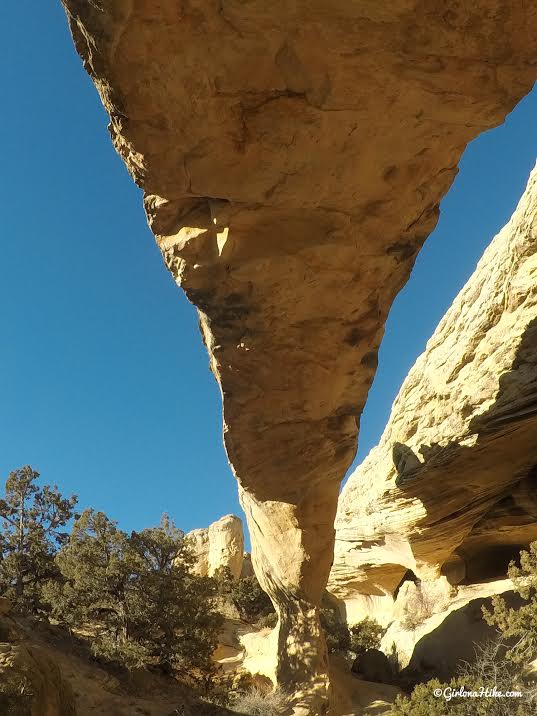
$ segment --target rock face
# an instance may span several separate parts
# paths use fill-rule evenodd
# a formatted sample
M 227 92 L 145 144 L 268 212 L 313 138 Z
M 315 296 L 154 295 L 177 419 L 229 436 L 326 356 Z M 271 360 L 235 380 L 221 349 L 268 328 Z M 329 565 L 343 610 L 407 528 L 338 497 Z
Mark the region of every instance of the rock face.
M 337 516 L 335 559 L 329 585 L 330 592 L 346 602 L 351 621 L 383 595 L 392 596 L 408 569 L 421 580 L 437 579 L 442 570 L 451 584 L 505 575 L 507 564 L 524 545 L 537 538 L 537 512 L 535 505 L 537 478 L 537 168 L 512 218 L 491 243 L 466 286 L 460 292 L 402 386 L 381 441 L 351 477 L 342 493 Z
M 192 543 L 196 559 L 195 571 L 202 576 L 213 576 L 219 568 L 228 568 L 235 578 L 239 578 L 243 572 L 244 552 L 244 538 L 242 522 L 239 517 L 232 515 L 226 515 L 213 523 L 207 528 L 195 529 L 185 535 Z
M 254 569 L 280 613 L 278 678 L 309 714 L 325 712 L 328 690 L 326 654 L 317 609 L 331 568 L 339 483 L 354 458 L 359 417 L 376 367 L 378 346 L 391 302 L 408 277 L 417 252 L 437 221 L 439 201 L 453 181 L 462 150 L 479 132 L 499 124 L 536 79 L 537 7 L 500 0 L 481 0 L 448 8 L 439 0 L 396 0 L 392 2 L 300 2 L 144 0 L 63 0 L 76 45 L 110 115 L 112 140 L 136 182 L 144 189 L 147 217 L 170 270 L 197 308 L 211 366 L 222 392 L 226 451 L 238 481 L 252 539 Z

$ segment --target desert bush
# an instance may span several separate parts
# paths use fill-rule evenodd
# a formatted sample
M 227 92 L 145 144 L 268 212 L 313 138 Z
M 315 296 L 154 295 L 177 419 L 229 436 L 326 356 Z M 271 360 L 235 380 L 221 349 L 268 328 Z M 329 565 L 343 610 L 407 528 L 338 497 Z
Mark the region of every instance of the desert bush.
M 321 626 L 324 632 L 328 653 L 334 653 L 350 650 L 351 640 L 351 635 L 346 623 L 342 618 L 338 610 L 325 595 L 322 602 L 320 612 L 320 620 Z
M 337 607 L 325 593 L 322 603 L 320 613 L 321 626 L 324 630 L 328 653 L 343 652 L 352 652 L 356 655 L 362 654 L 369 649 L 379 648 L 384 629 L 373 619 L 367 618 L 349 628 L 340 613 Z
M 366 617 L 361 621 L 349 628 L 350 636 L 350 643 L 349 650 L 358 656 L 370 649 L 379 649 L 381 640 L 385 630 L 376 620 Z
M 254 688 L 249 691 L 238 696 L 233 702 L 232 708 L 236 713 L 245 714 L 249 716 L 279 716 L 285 713 L 288 707 L 288 699 L 280 689 L 266 690 Z
M 445 595 L 440 594 L 423 589 L 419 583 L 414 591 L 408 594 L 408 600 L 404 606 L 403 613 L 400 622 L 403 629 L 410 631 L 414 630 L 434 614 L 445 608 L 446 604 L 446 599 Z
M 278 619 L 277 615 L 275 611 L 269 613 L 262 616 L 257 620 L 255 625 L 259 628 L 269 628 L 273 629 L 277 625 Z
M 451 701 L 447 702 L 444 698 L 434 696 L 435 690 L 445 688 L 446 684 L 442 684 L 438 679 L 434 679 L 424 684 L 417 684 L 410 697 L 398 695 L 387 716 L 459 716 L 460 712 L 453 709 L 453 705 Z
M 462 663 L 458 671 L 458 676 L 447 683 L 442 683 L 436 679 L 416 686 L 410 697 L 398 696 L 388 716 L 476 716 L 526 716 L 537 712 L 536 690 L 528 681 L 522 667 L 507 657 L 507 648 L 501 637 L 481 645 L 476 645 L 475 661 Z M 523 696 L 499 698 L 491 696 L 471 697 L 454 696 L 449 700 L 444 697 L 445 690 L 456 691 L 462 687 L 465 691 L 480 693 L 481 689 L 494 689 L 502 692 L 519 691 Z M 441 692 L 441 696 L 435 695 L 435 691 Z

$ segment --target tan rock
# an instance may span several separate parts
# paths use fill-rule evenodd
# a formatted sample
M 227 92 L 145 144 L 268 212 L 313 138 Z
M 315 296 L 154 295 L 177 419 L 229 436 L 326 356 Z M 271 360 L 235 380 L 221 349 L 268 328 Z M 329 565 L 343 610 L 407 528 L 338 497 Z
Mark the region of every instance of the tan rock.
M 208 576 L 209 570 L 209 541 L 208 528 L 199 528 L 188 532 L 185 536 L 189 541 L 195 558 L 195 562 L 193 568 L 193 572 L 201 576 Z
M 453 563 L 455 551 L 466 564 L 466 578 L 477 580 L 505 574 L 507 563 L 523 545 L 537 538 L 537 520 L 532 492 L 535 488 L 537 456 L 537 228 L 537 174 L 535 170 L 512 218 L 491 244 L 406 379 L 393 406 L 388 424 L 380 442 L 349 480 L 341 496 L 336 523 L 337 534 L 335 559 L 329 589 L 339 599 L 352 600 L 358 594 L 392 594 L 408 569 L 424 581 L 438 576 L 444 563 Z M 472 573 L 473 562 L 484 564 L 487 550 L 489 575 Z M 507 547 L 506 558 L 501 561 L 501 546 Z
M 228 568 L 235 578 L 240 577 L 243 569 L 244 553 L 244 538 L 242 522 L 239 517 L 232 515 L 226 515 L 213 523 L 207 528 L 195 529 L 185 535 L 191 542 L 196 558 L 195 571 L 199 574 L 205 576 L 213 576 L 221 568 Z
M 202 332 L 223 397 L 225 446 L 239 484 L 252 538 L 254 569 L 281 612 L 279 680 L 288 688 L 313 695 L 302 700 L 308 715 L 325 710 L 328 686 L 326 653 L 319 627 L 318 607 L 331 566 L 339 483 L 354 458 L 359 417 L 375 370 L 377 350 L 391 301 L 407 279 L 419 248 L 436 223 L 439 202 L 454 178 L 462 150 L 480 132 L 498 124 L 534 83 L 537 48 L 537 11 L 522 4 L 480 0 L 448 10 L 440 0 L 426 6 L 416 0 L 371 3 L 223 1 L 219 6 L 198 0 L 192 3 L 63 0 L 77 47 L 111 117 L 110 131 L 115 145 L 144 194 L 149 221 L 170 270 L 199 311 Z

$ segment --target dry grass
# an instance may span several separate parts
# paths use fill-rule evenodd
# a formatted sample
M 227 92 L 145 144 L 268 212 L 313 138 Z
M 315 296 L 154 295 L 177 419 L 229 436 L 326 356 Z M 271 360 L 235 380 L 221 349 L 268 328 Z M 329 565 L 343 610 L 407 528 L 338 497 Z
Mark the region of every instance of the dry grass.
M 447 604 L 446 598 L 436 593 L 432 593 L 418 589 L 409 599 L 404 608 L 404 613 L 400 621 L 401 625 L 405 630 L 412 631 L 422 624 L 434 614 L 443 610 Z
M 232 707 L 236 713 L 243 714 L 250 716 L 279 716 L 285 713 L 288 707 L 288 702 L 286 697 L 282 691 L 278 689 L 271 691 L 267 691 L 257 688 L 251 690 L 241 695 L 235 700 Z

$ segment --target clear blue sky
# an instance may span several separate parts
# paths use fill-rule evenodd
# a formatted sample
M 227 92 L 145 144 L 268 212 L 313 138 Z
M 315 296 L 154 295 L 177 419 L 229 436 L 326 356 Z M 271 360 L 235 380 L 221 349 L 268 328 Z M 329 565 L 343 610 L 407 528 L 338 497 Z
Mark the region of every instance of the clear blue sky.
M 0 287 L 0 477 L 28 462 L 49 482 L 56 482 L 64 492 L 78 492 L 81 504 L 102 509 L 128 529 L 152 525 L 167 510 L 184 530 L 205 525 L 223 514 L 239 511 L 235 485 L 222 448 L 220 399 L 197 328 L 196 314 L 167 272 L 145 222 L 140 195 L 111 146 L 106 128 L 107 118 L 73 48 L 59 1 L 22 0 L 0 4 L 2 95 L 2 133 Z M 392 310 L 380 356 L 380 367 L 362 423 L 360 456 L 378 440 L 399 386 L 447 307 L 472 271 L 490 238 L 509 218 L 537 156 L 535 125 L 537 98 L 535 92 L 514 111 L 506 125 L 477 139 L 466 152 L 457 181 L 443 204 L 440 224 L 419 258 L 411 280 Z

